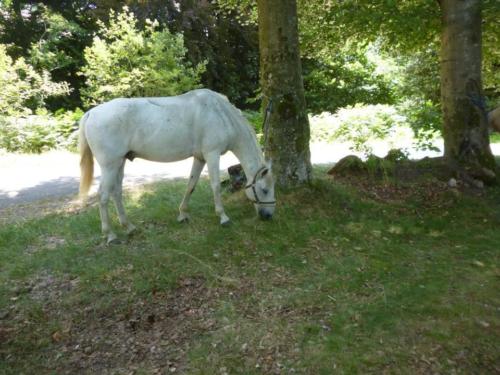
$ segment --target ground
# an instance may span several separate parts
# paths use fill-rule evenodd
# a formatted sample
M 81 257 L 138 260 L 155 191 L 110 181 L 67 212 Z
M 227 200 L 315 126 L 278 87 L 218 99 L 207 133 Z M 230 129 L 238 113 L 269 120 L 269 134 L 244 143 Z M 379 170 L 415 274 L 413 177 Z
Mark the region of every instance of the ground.
M 45 153 L 41 155 L 0 153 L 0 168 L 2 175 L 0 182 L 0 210 L 11 206 L 32 202 L 77 195 L 79 180 L 79 156 L 74 153 L 59 150 Z M 162 180 L 187 177 L 192 163 L 190 159 L 174 163 L 157 163 L 136 159 L 132 162 L 127 162 L 126 166 L 124 184 L 127 188 Z M 311 160 L 314 165 L 331 164 L 351 153 L 351 145 L 343 143 L 311 143 Z M 238 163 L 237 159 L 230 152 L 221 158 L 221 169 L 225 170 L 231 165 Z M 437 152 L 409 150 L 409 156 L 413 158 L 420 158 L 426 156 L 435 156 Z M 389 144 L 382 143 L 374 147 L 374 152 L 380 156 L 384 156 L 389 149 Z M 96 192 L 99 180 L 100 170 L 97 164 L 95 183 L 91 192 Z M 495 153 L 500 155 L 500 143 L 492 145 Z
M 458 373 L 500 373 L 498 349 L 500 300 L 498 296 L 500 225 L 500 190 L 496 187 L 469 189 L 420 172 L 410 176 L 407 171 L 328 176 L 328 167 L 316 167 L 312 186 L 277 194 L 277 215 L 271 223 L 256 220 L 253 207 L 240 192 L 224 195 L 224 203 L 234 225 L 221 229 L 214 213 L 208 181 L 204 177 L 192 200 L 192 221 L 186 225 L 176 223 L 176 210 L 185 187 L 185 180 L 157 183 L 127 190 L 126 206 L 139 230 L 132 238 L 119 231 L 122 244 L 108 247 L 99 234 L 99 219 L 95 202 L 84 208 L 64 200 L 27 205 L 24 212 L 38 212 L 25 219 L 5 223 L 0 229 L 0 373 L 79 374 L 203 374 Z

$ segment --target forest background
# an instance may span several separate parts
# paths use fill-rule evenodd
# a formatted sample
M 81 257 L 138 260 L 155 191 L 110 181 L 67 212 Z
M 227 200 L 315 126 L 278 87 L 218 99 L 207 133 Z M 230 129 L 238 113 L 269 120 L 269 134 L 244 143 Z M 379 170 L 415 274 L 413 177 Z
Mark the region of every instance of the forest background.
M 29 1 L 9 0 L 0 3 L 0 148 L 20 152 L 41 152 L 51 148 L 76 148 L 75 123 L 88 108 L 115 97 L 175 95 L 197 87 L 206 87 L 222 93 L 246 113 L 259 133 L 262 124 L 257 19 L 255 4 L 250 1 L 139 1 L 88 0 L 65 1 Z M 417 148 L 433 148 L 442 128 L 439 79 L 440 9 L 436 1 L 413 0 L 409 1 L 360 1 L 352 2 L 298 1 L 302 65 L 307 107 L 310 116 L 319 115 L 311 123 L 312 141 L 351 141 L 357 151 L 370 153 L 369 140 L 393 136 L 411 129 Z M 483 1 L 483 86 L 487 109 L 495 108 L 499 102 L 500 62 L 500 29 L 498 22 L 499 6 L 496 1 Z

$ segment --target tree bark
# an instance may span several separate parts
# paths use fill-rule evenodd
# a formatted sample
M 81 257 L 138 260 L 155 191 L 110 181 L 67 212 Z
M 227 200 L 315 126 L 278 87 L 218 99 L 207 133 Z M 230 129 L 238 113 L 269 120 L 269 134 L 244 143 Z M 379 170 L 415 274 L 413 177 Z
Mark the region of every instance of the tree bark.
M 458 172 L 470 177 L 488 182 L 494 180 L 495 161 L 490 148 L 486 118 L 484 110 L 479 103 L 482 99 L 481 64 L 482 60 L 481 51 L 482 42 L 481 27 L 481 0 L 441 0 L 442 20 L 441 65 L 441 97 L 443 116 L 444 155 L 450 166 Z
M 271 99 L 273 102 L 273 107 L 265 137 L 265 155 L 272 160 L 274 174 L 278 185 L 284 187 L 294 186 L 309 182 L 311 178 L 311 166 L 309 144 L 310 136 L 309 123 L 306 111 L 299 47 L 297 13 L 296 0 L 258 0 L 259 39 L 260 59 L 260 76 L 264 108 Z

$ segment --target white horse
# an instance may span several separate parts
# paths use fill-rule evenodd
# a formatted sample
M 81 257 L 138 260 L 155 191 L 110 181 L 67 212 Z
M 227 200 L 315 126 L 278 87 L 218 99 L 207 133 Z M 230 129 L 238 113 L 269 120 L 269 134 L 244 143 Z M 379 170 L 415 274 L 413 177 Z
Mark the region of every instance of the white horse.
M 181 160 L 193 156 L 194 159 L 187 189 L 179 208 L 178 222 L 188 221 L 188 203 L 205 163 L 207 164 L 215 205 L 215 211 L 223 225 L 230 221 L 222 206 L 219 170 L 220 155 L 230 150 L 239 159 L 249 182 L 245 189 L 247 197 L 253 202 L 260 217 L 264 219 L 270 219 L 275 211 L 274 184 L 270 164 L 264 160 L 253 129 L 239 111 L 222 95 L 206 89 L 199 89 L 179 96 L 158 98 L 149 98 L 115 99 L 89 110 L 80 120 L 80 132 L 79 143 L 81 159 L 80 165 L 81 169 L 80 196 L 85 200 L 93 179 L 93 156 L 101 166 L 101 179 L 99 189 L 99 206 L 103 233 L 109 243 L 116 241 L 118 236 L 111 229 L 108 211 L 108 203 L 111 195 L 115 201 L 120 223 L 130 234 L 136 227 L 127 220 L 122 200 L 122 183 L 126 158 L 132 160 L 136 157 L 159 162 L 169 162 Z

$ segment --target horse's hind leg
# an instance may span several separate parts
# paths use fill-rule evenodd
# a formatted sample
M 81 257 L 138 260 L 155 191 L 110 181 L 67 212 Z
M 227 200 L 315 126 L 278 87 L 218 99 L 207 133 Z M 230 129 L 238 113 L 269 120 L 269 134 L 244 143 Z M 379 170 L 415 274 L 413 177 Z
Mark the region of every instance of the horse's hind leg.
M 177 217 L 178 222 L 185 222 L 189 220 L 188 206 L 190 198 L 192 194 L 199 179 L 201 173 L 205 165 L 205 161 L 195 158 L 194 158 L 187 189 L 184 196 L 179 208 L 179 214 L 178 219 Z
M 126 229 L 128 235 L 135 231 L 136 227 L 131 223 L 129 221 L 126 215 L 122 197 L 124 170 L 126 159 L 123 159 L 122 163 L 118 171 L 116 182 L 114 188 L 112 192 L 118 214 L 120 224 Z
M 216 214 L 220 217 L 220 221 L 221 225 L 226 225 L 230 223 L 229 217 L 225 214 L 221 198 L 221 193 L 220 174 L 219 170 L 220 154 L 213 153 L 206 156 L 206 158 L 209 174 L 211 185 L 213 191 L 215 207 Z
M 99 205 L 102 229 L 103 235 L 107 237 L 107 242 L 108 244 L 116 242 L 117 238 L 116 234 L 112 231 L 110 221 L 108 207 L 110 196 L 113 192 L 116 186 L 120 167 L 120 163 L 112 163 L 101 167 L 101 180 L 99 188 Z

